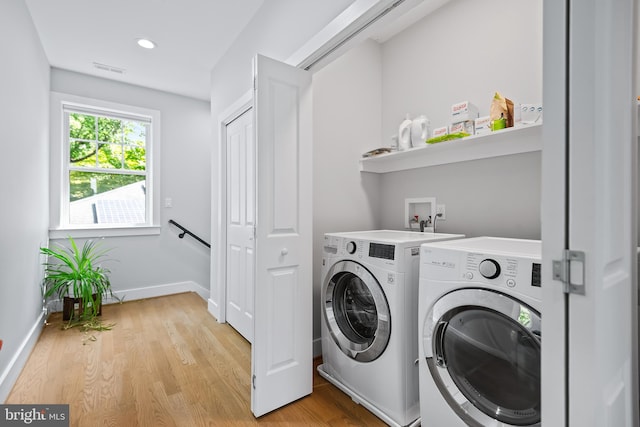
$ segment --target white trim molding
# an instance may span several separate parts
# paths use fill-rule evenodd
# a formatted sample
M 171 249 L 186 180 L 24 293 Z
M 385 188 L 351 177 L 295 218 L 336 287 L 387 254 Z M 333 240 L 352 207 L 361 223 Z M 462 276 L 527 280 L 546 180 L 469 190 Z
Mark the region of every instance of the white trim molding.
M 188 292 L 195 292 L 205 301 L 209 300 L 210 291 L 194 281 L 186 281 L 173 283 L 156 285 L 146 287 L 132 288 L 121 290 L 117 290 L 113 292 L 113 298 L 108 298 L 102 301 L 105 304 L 114 304 L 131 301 L 171 295 Z M 47 302 L 47 308 L 49 312 L 58 312 L 62 310 L 62 303 L 58 298 Z
M 170 295 L 187 292 L 195 292 L 206 302 L 209 298 L 209 290 L 208 290 L 197 283 L 192 281 L 184 281 L 186 282 L 181 282 L 137 288 L 132 288 L 113 292 L 115 298 L 106 300 L 105 304 L 117 303 L 121 301 L 123 302 Z
M 45 313 L 43 310 L 32 326 L 30 330 L 9 362 L 4 371 L 0 373 L 0 402 L 5 402 L 34 347 L 37 342 L 44 325 L 44 319 Z
M 220 323 L 226 323 L 226 247 L 227 243 L 226 216 L 227 194 L 226 188 L 227 184 L 226 151 L 226 129 L 229 124 L 246 112 L 253 108 L 253 90 L 251 89 L 223 111 L 218 117 L 216 124 L 220 142 L 213 158 L 212 163 L 217 173 L 217 179 L 213 182 L 212 205 L 212 213 L 217 213 L 217 221 L 212 214 L 212 224 L 213 242 L 212 246 L 210 298 L 208 302 L 208 309 L 210 313 Z

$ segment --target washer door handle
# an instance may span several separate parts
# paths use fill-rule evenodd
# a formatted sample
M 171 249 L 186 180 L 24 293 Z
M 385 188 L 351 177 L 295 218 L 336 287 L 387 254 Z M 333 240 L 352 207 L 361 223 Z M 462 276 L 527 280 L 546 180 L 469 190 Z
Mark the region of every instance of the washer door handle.
M 449 323 L 445 321 L 439 321 L 434 329 L 434 358 L 438 367 L 446 368 L 446 361 L 444 353 L 444 334 Z

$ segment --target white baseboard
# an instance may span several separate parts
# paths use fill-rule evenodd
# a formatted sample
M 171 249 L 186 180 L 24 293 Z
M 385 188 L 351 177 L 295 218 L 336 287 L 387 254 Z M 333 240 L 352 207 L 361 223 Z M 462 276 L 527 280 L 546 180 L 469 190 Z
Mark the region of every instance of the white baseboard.
M 220 308 L 218 304 L 210 298 L 208 300 L 208 311 L 219 323 L 220 321 Z
M 12 388 L 16 381 L 37 341 L 44 326 L 45 315 L 44 310 L 38 317 L 16 352 L 11 359 L 5 370 L 0 375 L 0 402 L 5 402 Z
M 201 298 L 207 301 L 209 297 L 209 290 L 192 281 L 185 281 L 187 282 L 182 282 L 145 287 L 114 291 L 113 294 L 115 298 L 110 298 L 104 301 L 105 304 L 115 303 L 121 301 L 136 300 L 156 297 L 188 292 L 195 292 L 199 294 Z
M 195 292 L 205 301 L 209 300 L 209 290 L 203 287 L 197 283 L 192 281 L 181 282 L 144 287 L 113 291 L 114 297 L 103 300 L 103 304 L 111 304 L 129 301 L 163 296 L 187 292 Z M 55 312 L 62 311 L 62 305 L 61 301 L 56 299 L 48 302 L 47 307 L 50 312 Z

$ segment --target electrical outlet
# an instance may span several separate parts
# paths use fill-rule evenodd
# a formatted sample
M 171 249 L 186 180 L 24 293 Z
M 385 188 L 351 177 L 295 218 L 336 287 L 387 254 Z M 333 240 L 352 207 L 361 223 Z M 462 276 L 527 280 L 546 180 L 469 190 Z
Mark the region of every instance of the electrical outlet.
M 445 205 L 443 204 L 437 204 L 436 209 L 436 214 L 441 214 L 441 216 L 438 216 L 438 220 L 446 220 Z
M 173 206 L 172 198 L 168 197 L 166 197 L 165 200 L 165 208 L 172 208 Z

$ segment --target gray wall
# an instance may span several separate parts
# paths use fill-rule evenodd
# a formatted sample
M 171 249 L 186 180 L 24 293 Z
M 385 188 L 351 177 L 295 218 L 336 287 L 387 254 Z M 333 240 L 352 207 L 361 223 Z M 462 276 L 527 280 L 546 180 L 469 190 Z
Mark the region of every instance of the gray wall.
M 492 96 L 496 90 L 516 103 L 534 103 L 542 101 L 542 1 L 456 0 L 448 3 L 381 45 L 383 85 L 382 92 L 382 145 L 388 145 L 391 135 L 396 134 L 405 113 L 424 114 L 431 119 L 432 127 L 448 125 L 451 104 L 468 99 L 479 108 L 481 116 L 488 115 Z M 540 239 L 540 205 L 541 153 L 530 153 L 385 174 L 381 179 L 381 200 L 380 223 L 383 228 L 399 229 L 404 227 L 404 198 L 436 197 L 438 203 L 446 204 L 446 220 L 439 223 L 438 231 L 465 234 L 469 236 L 486 235 Z
M 381 204 L 382 228 L 399 229 L 403 228 L 404 212 L 404 199 L 412 197 L 436 197 L 437 203 L 446 204 L 446 221 L 437 221 L 437 232 L 464 234 L 469 237 L 485 235 L 500 237 L 540 239 L 541 152 L 537 152 L 493 158 L 391 173 L 386 174 L 381 182 L 381 196 L 385 202 Z
M 2 234 L 0 241 L 0 339 L 4 341 L 0 356 L 0 402 L 4 402 L 40 332 L 42 307 L 40 289 L 42 270 L 38 247 L 48 244 L 48 205 L 49 65 L 23 0 L 5 0 L 0 3 L 0 55 L 4 64 L 0 69 L 0 83 L 3 160 L 0 170 L 0 193 L 3 207 L 0 211 Z
M 314 75 L 314 155 L 316 200 L 331 200 L 331 208 L 315 207 L 316 239 L 325 231 L 360 230 L 366 228 L 404 229 L 404 202 L 406 198 L 433 197 L 446 206 L 447 220 L 438 222 L 438 231 L 465 234 L 469 236 L 486 235 L 540 239 L 540 204 L 541 152 L 515 155 L 381 174 L 359 173 L 357 162 L 363 152 L 389 144 L 405 114 L 427 114 L 434 126 L 449 125 L 450 104 L 467 99 L 478 106 L 481 115 L 488 115 L 491 98 L 496 90 L 518 103 L 541 102 L 542 93 L 542 0 L 505 2 L 497 0 L 478 2 L 471 0 L 454 0 L 379 45 L 369 40 Z M 357 201 L 361 196 L 377 202 L 379 208 L 369 211 Z M 369 84 L 366 92 L 357 91 L 365 82 Z M 315 241 L 315 249 L 321 250 L 321 242 Z M 361 222 L 354 221 L 354 214 L 360 216 Z
M 440 8 L 381 45 L 383 58 L 383 135 L 386 144 L 392 134 L 397 134 L 399 125 L 407 112 L 413 115 L 426 114 L 434 127 L 450 125 L 450 105 L 467 99 L 479 108 L 481 116 L 488 115 L 492 97 L 496 91 L 518 103 L 534 103 L 542 101 L 542 0 L 516 0 L 507 2 L 500 0 L 451 0 Z
M 367 150 L 370 142 L 380 140 L 381 96 L 382 73 L 380 65 L 381 53 L 377 43 L 369 41 L 352 50 L 314 74 L 313 79 L 313 104 L 314 148 L 313 152 L 314 250 L 313 260 L 314 294 L 314 337 L 320 337 L 320 302 L 323 235 L 328 232 L 366 230 L 380 228 L 380 189 L 381 175 L 359 173 L 357 159 Z
M 178 239 L 178 229 L 167 224 L 169 219 L 174 219 L 207 241 L 211 240 L 210 227 L 210 216 L 211 198 L 210 181 L 211 132 L 208 102 L 54 68 L 51 73 L 51 91 L 64 93 L 158 110 L 161 112 L 161 148 L 160 171 L 161 199 L 161 234 L 151 236 L 105 237 L 104 246 L 113 248 L 110 257 L 118 261 L 109 264 L 113 289 L 130 298 L 147 294 L 144 289 L 167 285 L 164 292 L 169 293 L 172 288 L 181 289 L 178 285 L 187 282 L 195 284 L 206 297 L 209 287 L 209 249 L 189 237 Z M 165 208 L 163 201 L 167 197 L 172 198 L 173 208 Z

